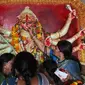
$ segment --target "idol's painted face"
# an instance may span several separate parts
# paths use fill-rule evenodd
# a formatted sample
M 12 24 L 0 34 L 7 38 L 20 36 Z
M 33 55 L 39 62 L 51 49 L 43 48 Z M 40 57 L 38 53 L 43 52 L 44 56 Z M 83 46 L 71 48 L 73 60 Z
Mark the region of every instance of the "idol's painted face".
M 9 61 L 5 63 L 4 62 L 3 68 L 3 72 L 5 75 L 9 75 L 11 73 L 12 69 L 13 59 Z
M 37 20 L 33 15 L 29 14 L 24 14 L 24 16 L 20 16 L 19 21 L 20 19 L 21 26 L 25 29 L 31 27 L 29 28 L 34 27 L 37 26 L 34 24 L 38 21 Z
M 21 22 L 26 22 L 31 23 L 36 21 L 36 18 L 31 14 L 24 14 L 26 13 L 22 14 L 19 18 L 23 21 Z

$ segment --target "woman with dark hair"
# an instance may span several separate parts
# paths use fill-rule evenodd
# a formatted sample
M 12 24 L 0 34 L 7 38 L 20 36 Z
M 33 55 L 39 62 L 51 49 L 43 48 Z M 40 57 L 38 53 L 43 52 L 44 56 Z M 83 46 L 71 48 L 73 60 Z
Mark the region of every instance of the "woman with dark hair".
M 44 83 L 46 83 L 46 85 L 49 85 L 49 83 L 47 79 L 44 74 L 40 73 L 37 72 L 37 62 L 32 54 L 28 52 L 24 51 L 19 53 L 16 55 L 16 57 L 14 61 L 13 68 L 13 72 L 16 77 L 17 74 L 18 78 L 17 85 L 23 85 L 19 83 L 21 82 L 19 82 L 20 80 L 18 79 L 22 79 L 26 82 L 23 83 L 26 85 L 42 85 L 40 84 L 45 85 Z
M 15 81 L 16 79 L 17 78 L 13 77 L 12 72 L 12 65 L 14 57 L 14 55 L 10 53 L 5 53 L 1 55 L 0 58 L 0 85 L 15 85 Z
M 60 57 L 61 59 L 59 60 L 62 60 L 58 62 L 58 68 L 63 68 L 63 69 L 68 71 L 70 74 L 72 78 L 72 79 L 77 80 L 75 79 L 81 80 L 81 76 L 80 72 L 81 70 L 81 66 L 79 61 L 76 57 L 72 55 L 72 44 L 69 42 L 65 40 L 60 41 L 57 45 L 57 48 L 56 48 L 60 53 L 59 59 Z
M 72 53 L 72 45 L 69 41 L 63 40 L 59 41 L 57 45 L 56 45 L 54 49 L 50 48 L 45 46 L 44 43 L 37 39 L 36 36 L 33 35 L 33 30 L 31 29 L 29 29 L 30 34 L 39 48 L 41 51 L 45 53 L 49 56 L 50 56 L 51 59 L 57 63 L 58 67 L 58 68 L 62 68 L 66 71 L 68 75 L 67 78 L 66 78 L 62 80 L 63 82 L 69 79 L 75 79 L 73 80 L 79 79 L 80 80 L 81 79 L 80 72 L 81 66 L 80 68 L 80 63 L 78 59 L 75 59 L 77 58 L 73 56 Z

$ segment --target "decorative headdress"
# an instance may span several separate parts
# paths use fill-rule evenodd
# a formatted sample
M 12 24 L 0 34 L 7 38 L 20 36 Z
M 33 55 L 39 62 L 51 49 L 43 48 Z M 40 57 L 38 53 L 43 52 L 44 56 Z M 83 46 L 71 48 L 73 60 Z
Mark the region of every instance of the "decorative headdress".
M 34 18 L 38 20 L 38 19 L 34 13 L 32 12 L 28 6 L 26 6 L 24 10 L 21 12 L 19 16 L 16 17 L 20 19 L 21 19 L 25 17 L 27 16 L 25 15 L 29 15 L 27 14 L 34 16 Z

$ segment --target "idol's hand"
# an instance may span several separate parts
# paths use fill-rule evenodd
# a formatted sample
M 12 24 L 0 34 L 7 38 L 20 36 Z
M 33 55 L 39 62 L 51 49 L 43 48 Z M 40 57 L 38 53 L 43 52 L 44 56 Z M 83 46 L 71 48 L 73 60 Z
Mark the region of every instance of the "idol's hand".
M 32 24 L 21 23 L 21 27 L 25 30 L 27 30 L 32 27 Z
M 79 50 L 85 50 L 85 43 L 80 43 L 78 46 Z
M 28 31 L 32 37 L 35 36 L 35 28 L 30 28 L 26 31 Z
M 85 34 L 85 28 L 84 28 L 80 30 L 79 33 L 80 36 L 84 36 Z
M 69 19 L 71 19 L 71 20 L 75 18 L 76 16 L 76 10 L 74 8 L 69 14 Z

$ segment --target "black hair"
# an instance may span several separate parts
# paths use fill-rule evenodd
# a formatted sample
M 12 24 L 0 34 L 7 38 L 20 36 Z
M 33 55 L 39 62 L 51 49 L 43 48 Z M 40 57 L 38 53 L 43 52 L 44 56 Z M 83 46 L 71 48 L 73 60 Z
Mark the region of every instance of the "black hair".
M 64 40 L 60 40 L 62 41 L 59 41 L 57 45 L 61 53 L 62 52 L 64 55 L 65 59 L 69 59 L 71 57 L 72 53 L 72 44 L 68 41 Z
M 56 85 L 63 85 L 63 82 L 58 78 L 60 77 L 58 77 L 53 73 L 57 70 L 57 66 L 56 62 L 50 59 L 48 60 L 47 60 L 43 62 L 43 66 L 46 70 L 50 77 L 54 80 L 55 84 Z
M 61 53 L 62 52 L 64 55 L 65 59 L 70 59 L 75 61 L 78 62 L 80 69 L 81 71 L 81 65 L 79 60 L 76 56 L 72 55 L 72 45 L 69 41 L 65 40 L 60 40 L 62 41 L 59 41 L 57 45 Z
M 3 67 L 4 63 L 6 63 L 10 61 L 12 59 L 14 59 L 12 58 L 16 55 L 9 53 L 5 53 L 1 55 L 0 56 L 0 72 L 3 72 Z
M 16 75 L 15 70 L 15 68 L 24 79 L 26 81 L 26 85 L 30 85 L 30 77 L 31 79 L 34 75 L 35 77 L 35 75 L 37 71 L 37 62 L 32 54 L 28 52 L 24 51 L 19 53 L 16 55 L 15 61 L 14 59 L 13 69 L 14 73 L 13 71 L 14 75 Z

